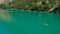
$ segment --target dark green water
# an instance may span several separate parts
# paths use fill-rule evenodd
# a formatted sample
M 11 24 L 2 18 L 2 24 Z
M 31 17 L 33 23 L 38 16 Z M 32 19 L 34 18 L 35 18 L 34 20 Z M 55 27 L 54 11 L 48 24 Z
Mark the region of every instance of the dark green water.
M 14 19 L 12 21 L 8 23 L 4 21 L 0 20 L 0 34 L 60 34 L 60 14 L 56 14 L 48 13 L 43 12 L 45 13 L 41 12 L 33 12 L 21 10 L 7 10 L 8 14 L 12 16 L 11 17 Z

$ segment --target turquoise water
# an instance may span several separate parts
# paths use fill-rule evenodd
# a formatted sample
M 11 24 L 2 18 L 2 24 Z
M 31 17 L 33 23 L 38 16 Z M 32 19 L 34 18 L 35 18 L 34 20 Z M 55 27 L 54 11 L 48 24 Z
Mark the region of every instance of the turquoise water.
M 26 11 L 22 10 L 7 10 L 8 14 L 14 19 L 8 23 L 4 21 L 0 20 L 0 34 L 60 34 L 60 14 L 55 14 L 42 12 L 32 12 L 28 11 L 24 10 Z

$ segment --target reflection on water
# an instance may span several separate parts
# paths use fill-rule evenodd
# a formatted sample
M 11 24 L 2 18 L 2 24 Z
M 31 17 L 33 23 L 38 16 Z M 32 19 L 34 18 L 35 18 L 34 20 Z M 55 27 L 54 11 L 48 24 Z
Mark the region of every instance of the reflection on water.
M 11 16 L 10 16 L 6 10 L 0 9 L 0 19 L 4 19 L 3 20 L 8 22 L 12 20 Z

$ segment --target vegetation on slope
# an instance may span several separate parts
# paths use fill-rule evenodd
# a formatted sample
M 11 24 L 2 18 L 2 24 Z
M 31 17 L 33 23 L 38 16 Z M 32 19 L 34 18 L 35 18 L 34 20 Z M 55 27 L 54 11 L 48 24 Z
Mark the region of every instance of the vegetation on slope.
M 60 3 L 60 0 L 16 0 L 12 2 L 6 4 L 5 6 L 3 5 L 2 7 L 0 6 L 2 9 L 3 7 L 4 6 L 5 10 L 6 8 L 11 9 L 22 9 L 26 10 L 39 11 L 48 11 L 46 12 L 50 11 L 55 12 L 60 12 L 60 7 L 59 9 L 60 5 L 59 7 Z

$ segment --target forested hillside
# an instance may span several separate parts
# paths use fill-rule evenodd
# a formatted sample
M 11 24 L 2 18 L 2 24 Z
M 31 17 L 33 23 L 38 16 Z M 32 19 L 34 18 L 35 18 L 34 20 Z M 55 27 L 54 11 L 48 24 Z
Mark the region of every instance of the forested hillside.
M 48 12 L 49 11 L 56 12 L 60 12 L 60 0 L 15 0 L 12 2 L 8 2 L 10 3 L 0 5 L 0 8 L 9 9 L 21 9 L 26 10 L 39 11 L 44 11 Z M 1 6 L 2 6 L 2 7 L 1 8 Z

